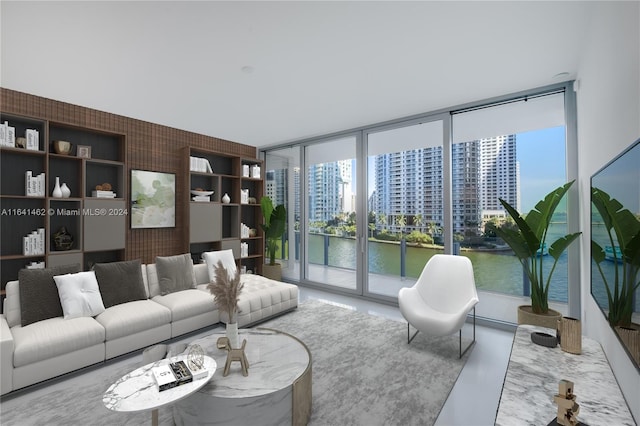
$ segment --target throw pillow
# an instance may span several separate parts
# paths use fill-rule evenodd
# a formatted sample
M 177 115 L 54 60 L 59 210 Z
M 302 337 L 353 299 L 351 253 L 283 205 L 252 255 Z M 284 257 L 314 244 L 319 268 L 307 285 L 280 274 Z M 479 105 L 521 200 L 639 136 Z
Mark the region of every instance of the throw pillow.
M 171 293 L 196 287 L 195 277 L 192 260 L 190 254 L 184 254 L 175 256 L 161 257 L 156 257 L 156 267 L 161 296 Z
M 125 261 L 106 263 L 98 263 L 94 265 L 94 269 L 105 308 L 135 300 L 146 300 L 146 294 L 142 274 L 140 260 L 134 260 L 130 261 Z
M 23 327 L 42 320 L 63 316 L 63 312 L 56 284 L 53 277 L 57 275 L 80 272 L 81 268 L 79 264 L 74 264 L 41 269 L 21 269 L 18 274 L 21 315 L 21 324 Z
M 69 319 L 81 317 L 92 317 L 106 311 L 100 294 L 97 280 L 94 271 L 88 271 L 78 273 L 55 276 L 53 277 L 59 292 L 60 299 L 65 319 Z
M 202 256 L 207 266 L 209 278 L 210 281 L 215 281 L 215 269 L 219 260 L 222 261 L 223 266 L 227 271 L 229 278 L 232 279 L 235 277 L 236 269 L 236 265 L 232 250 L 230 249 L 217 251 L 205 252 L 202 255 Z

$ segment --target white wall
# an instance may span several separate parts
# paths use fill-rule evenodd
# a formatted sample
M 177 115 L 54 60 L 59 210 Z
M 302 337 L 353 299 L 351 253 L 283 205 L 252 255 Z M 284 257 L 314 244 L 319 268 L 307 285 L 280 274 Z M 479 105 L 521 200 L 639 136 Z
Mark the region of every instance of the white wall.
M 584 334 L 600 342 L 604 350 L 636 421 L 640 421 L 640 374 L 630 360 L 590 294 L 590 177 L 603 166 L 640 137 L 640 2 L 602 2 L 597 5 L 589 37 L 586 41 L 578 73 L 579 88 L 577 94 L 579 157 L 579 183 L 582 239 L 581 244 L 582 260 L 581 264 L 583 324 Z

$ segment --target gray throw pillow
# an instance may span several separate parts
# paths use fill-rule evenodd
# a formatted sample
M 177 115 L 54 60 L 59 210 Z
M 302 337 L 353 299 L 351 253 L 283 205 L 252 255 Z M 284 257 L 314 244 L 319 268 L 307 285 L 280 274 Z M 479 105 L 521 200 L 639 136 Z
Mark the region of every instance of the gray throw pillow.
M 105 308 L 131 301 L 147 299 L 141 269 L 141 261 L 139 260 L 124 261 L 107 263 L 98 263 L 94 265 L 94 269 L 102 297 Z
M 195 282 L 195 278 L 192 259 L 190 254 L 185 254 L 176 256 L 160 257 L 156 257 L 156 267 L 161 295 L 166 295 L 171 293 L 196 287 Z
M 54 280 L 54 276 L 80 272 L 81 268 L 79 264 L 52 267 L 43 269 L 21 269 L 18 273 L 21 315 L 21 324 L 23 327 L 42 320 L 63 316 L 63 312 L 57 287 Z

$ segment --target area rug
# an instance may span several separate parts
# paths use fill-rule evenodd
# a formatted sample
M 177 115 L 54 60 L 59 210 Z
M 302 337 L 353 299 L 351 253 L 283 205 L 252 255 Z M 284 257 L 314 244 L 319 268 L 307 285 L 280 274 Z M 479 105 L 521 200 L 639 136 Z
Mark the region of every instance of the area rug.
M 458 359 L 458 337 L 433 338 L 420 334 L 408 345 L 406 339 L 406 324 L 358 312 L 342 307 L 318 301 L 304 301 L 295 311 L 258 325 L 284 331 L 297 337 L 305 343 L 312 354 L 313 370 L 313 405 L 310 426 L 337 425 L 430 425 L 434 423 L 468 356 Z M 102 403 L 102 395 L 112 382 L 139 366 L 140 362 L 132 360 L 102 367 L 74 378 L 19 394 L 0 404 L 0 424 L 5 425 L 141 425 L 150 423 L 150 413 L 123 414 L 108 411 Z M 169 406 L 159 409 L 159 425 L 173 425 L 172 415 Z

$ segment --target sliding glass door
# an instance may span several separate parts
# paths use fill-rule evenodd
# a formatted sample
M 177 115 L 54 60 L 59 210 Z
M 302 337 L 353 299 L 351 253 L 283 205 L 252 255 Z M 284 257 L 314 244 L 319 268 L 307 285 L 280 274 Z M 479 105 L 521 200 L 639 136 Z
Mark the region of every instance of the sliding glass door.
M 540 91 L 532 91 L 466 107 L 361 128 L 341 135 L 313 139 L 266 151 L 267 193 L 285 201 L 289 212 L 288 230 L 281 257 L 288 261 L 283 276 L 293 282 L 394 302 L 400 288 L 413 285 L 429 258 L 439 252 L 468 256 L 472 261 L 481 298 L 478 315 L 502 321 L 515 322 L 515 305 L 529 302 L 529 291 L 519 263 L 492 230 L 508 221 L 499 200 L 504 199 L 521 212 L 528 212 L 544 195 L 577 175 L 577 147 L 575 129 L 575 95 L 566 84 Z M 550 290 L 550 299 L 556 309 L 574 316 L 580 313 L 579 266 L 568 259 L 579 254 L 579 244 L 572 244 L 557 264 Z M 551 231 L 555 236 L 577 231 L 577 193 L 575 184 L 557 211 Z
M 357 271 L 358 255 L 356 192 L 356 146 L 357 136 L 353 135 L 325 141 L 307 146 L 305 150 L 307 204 L 306 209 L 306 261 L 305 278 L 310 281 L 328 286 L 336 287 L 344 291 L 356 291 L 358 287 Z
M 407 123 L 389 128 L 374 129 L 366 134 L 367 159 L 367 256 L 368 280 L 364 290 L 370 295 L 396 298 L 400 287 L 412 286 L 430 257 L 444 248 L 445 209 L 444 190 L 444 157 L 445 151 L 444 122 L 442 118 Z

